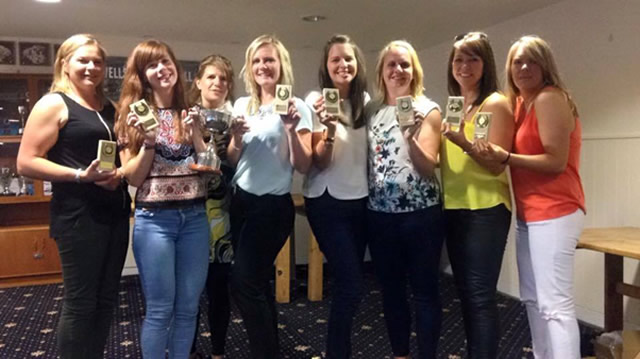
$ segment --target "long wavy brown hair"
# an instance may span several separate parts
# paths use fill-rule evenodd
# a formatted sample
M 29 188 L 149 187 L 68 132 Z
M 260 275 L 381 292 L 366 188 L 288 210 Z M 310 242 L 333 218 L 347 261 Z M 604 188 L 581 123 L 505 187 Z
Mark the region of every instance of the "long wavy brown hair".
M 151 39 L 138 44 L 133 50 L 127 61 L 126 70 L 124 78 L 118 107 L 117 119 L 115 129 L 119 138 L 125 139 L 124 144 L 133 154 L 137 154 L 145 138 L 134 128 L 127 125 L 126 121 L 130 110 L 129 105 L 139 100 L 144 99 L 150 104 L 152 108 L 157 109 L 157 105 L 154 100 L 153 91 L 146 77 L 145 72 L 149 64 L 169 57 L 175 65 L 177 72 L 177 81 L 174 87 L 171 108 L 174 112 L 174 127 L 177 132 L 177 137 L 180 142 L 188 142 L 180 114 L 183 109 L 188 109 L 184 81 L 184 73 L 173 52 L 169 46 L 163 42 Z
M 448 93 L 452 96 L 461 96 L 461 89 L 459 84 L 453 75 L 453 61 L 457 50 L 471 56 L 476 55 L 482 60 L 483 66 L 483 73 L 478 85 L 479 94 L 472 105 L 478 106 L 489 96 L 498 90 L 498 83 L 495 60 L 493 51 L 487 35 L 481 32 L 470 32 L 463 35 L 456 36 L 449 56 L 447 74 Z

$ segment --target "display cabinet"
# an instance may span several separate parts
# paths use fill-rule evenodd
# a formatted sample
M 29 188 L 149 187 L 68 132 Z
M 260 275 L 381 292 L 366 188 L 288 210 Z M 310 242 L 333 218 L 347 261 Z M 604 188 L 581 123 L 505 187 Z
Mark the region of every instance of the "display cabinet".
M 0 74 L 0 287 L 23 283 L 49 282 L 60 278 L 60 264 L 54 241 L 48 235 L 50 190 L 50 183 L 18 176 L 16 168 L 16 159 L 22 136 L 22 131 L 35 102 L 48 92 L 51 82 L 51 75 L 11 74 Z

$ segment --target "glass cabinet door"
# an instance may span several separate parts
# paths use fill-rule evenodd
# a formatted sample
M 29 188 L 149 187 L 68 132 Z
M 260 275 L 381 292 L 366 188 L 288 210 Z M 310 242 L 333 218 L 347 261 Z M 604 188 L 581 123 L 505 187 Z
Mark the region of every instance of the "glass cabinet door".
M 0 78 L 0 136 L 20 135 L 30 109 L 29 86 L 29 82 L 27 78 Z
M 17 175 L 16 160 L 24 126 L 36 101 L 48 92 L 51 82 L 51 76 L 47 75 L 13 74 L 0 74 L 0 204 L 17 203 L 22 203 L 26 201 L 47 201 L 42 181 L 33 180 Z

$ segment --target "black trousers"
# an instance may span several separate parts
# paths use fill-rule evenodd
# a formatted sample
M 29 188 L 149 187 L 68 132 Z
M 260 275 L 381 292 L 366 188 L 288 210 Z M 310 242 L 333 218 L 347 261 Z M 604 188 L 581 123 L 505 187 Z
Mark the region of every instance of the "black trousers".
M 231 267 L 230 281 L 231 293 L 243 319 L 249 337 L 251 357 L 255 359 L 279 359 L 279 352 L 277 328 L 277 315 L 272 289 L 269 282 L 273 275 L 273 262 L 292 230 L 295 216 L 293 204 L 290 194 L 282 195 L 254 195 L 243 190 L 238 187 L 233 197 L 230 210 L 231 220 L 232 242 L 234 253 L 234 260 Z
M 322 196 L 315 198 L 304 198 L 308 220 L 312 230 L 325 257 L 331 274 L 332 282 L 332 301 L 329 318 L 326 349 L 326 358 L 331 359 L 346 359 L 351 357 L 351 332 L 353 319 L 364 294 L 363 265 L 363 260 L 367 242 L 366 223 L 366 198 L 353 200 L 340 200 L 333 197 L 326 191 Z
M 496 299 L 496 287 L 499 276 L 511 219 L 511 212 L 502 204 L 492 208 L 476 210 L 445 210 L 446 234 L 447 249 L 454 276 L 455 282 L 462 306 L 462 311 L 467 341 L 467 352 L 470 359 L 486 358 L 497 359 L 498 343 L 500 337 L 499 322 Z
M 64 289 L 64 301 L 57 333 L 58 354 L 64 359 L 78 358 L 83 359 L 102 358 L 104 349 L 118 297 L 118 286 L 128 247 L 129 233 L 129 217 L 125 211 L 114 211 L 106 208 L 89 206 L 85 211 L 81 212 L 74 225 L 68 232 L 55 238 L 61 260 Z
M 209 264 L 207 280 L 205 289 L 208 299 L 208 306 L 207 310 L 208 322 L 211 334 L 212 351 L 211 355 L 224 355 L 227 331 L 229 323 L 230 317 L 229 278 L 230 263 L 220 263 L 216 262 Z M 192 344 L 191 353 L 195 353 L 198 334 L 198 330 L 196 328 L 196 333 Z M 200 313 L 199 312 L 196 327 L 199 328 Z
M 411 303 L 415 314 L 415 328 L 419 359 L 435 359 L 440 336 L 442 309 L 439 292 L 439 266 L 444 236 L 442 212 L 440 205 L 435 205 L 427 208 L 405 213 L 386 213 L 369 210 L 366 215 L 370 236 L 369 248 L 377 276 L 382 288 L 384 318 L 391 346 L 394 356 L 409 356 L 412 318 Z M 411 290 L 411 298 L 407 294 L 407 282 Z

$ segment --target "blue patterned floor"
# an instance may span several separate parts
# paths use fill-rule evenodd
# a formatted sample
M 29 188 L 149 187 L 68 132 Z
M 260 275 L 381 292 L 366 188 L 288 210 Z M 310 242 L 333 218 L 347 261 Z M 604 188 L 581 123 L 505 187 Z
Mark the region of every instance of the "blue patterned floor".
M 62 303 L 62 284 L 4 289 L 0 289 L 0 358 L 56 358 L 55 339 L 56 325 Z M 321 302 L 307 302 L 305 282 L 298 281 L 298 286 L 293 286 L 292 303 L 278 305 L 281 353 L 283 358 L 312 358 L 323 354 L 330 301 L 330 284 L 325 284 L 325 300 Z M 143 300 L 137 275 L 122 278 L 119 305 L 105 353 L 105 358 L 139 358 L 139 334 L 143 311 Z M 366 297 L 354 322 L 353 345 L 353 357 L 370 359 L 391 358 L 381 306 L 381 296 L 373 275 L 367 275 L 366 281 L 367 285 Z M 524 309 L 517 300 L 501 295 L 498 303 L 502 328 L 499 358 L 532 358 L 528 325 Z M 450 359 L 465 358 L 465 340 L 459 305 L 451 277 L 443 275 L 441 279 L 441 292 L 443 304 L 443 319 L 441 337 L 439 345 L 439 358 Z M 228 334 L 227 347 L 227 359 L 249 359 L 247 337 L 240 316 L 234 307 Z M 202 353 L 210 354 L 209 331 L 205 320 L 200 320 L 198 348 Z M 583 336 L 583 356 L 589 355 L 589 339 L 595 337 L 594 329 L 580 325 Z M 412 350 L 416 356 L 416 342 L 411 340 Z

